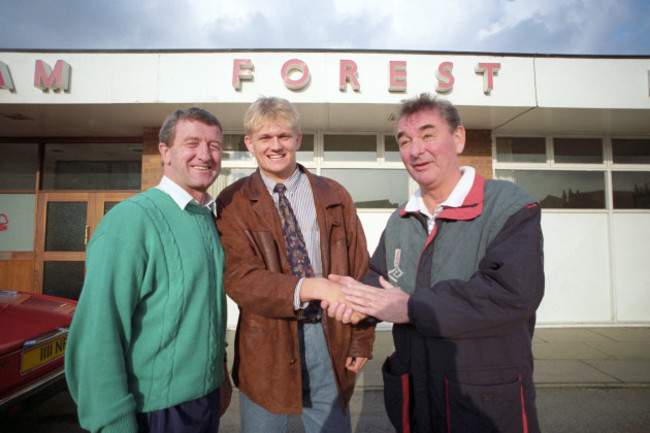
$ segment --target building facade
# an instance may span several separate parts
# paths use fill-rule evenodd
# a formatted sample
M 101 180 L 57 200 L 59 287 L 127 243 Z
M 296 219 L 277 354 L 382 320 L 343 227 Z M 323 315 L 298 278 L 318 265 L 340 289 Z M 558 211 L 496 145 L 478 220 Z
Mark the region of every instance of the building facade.
M 395 143 L 393 109 L 401 100 L 426 91 L 451 100 L 458 107 L 469 136 L 460 162 L 474 166 L 483 177 L 513 180 L 542 203 L 545 246 L 546 294 L 538 314 L 539 325 L 650 325 L 650 265 L 647 258 L 650 240 L 650 57 L 600 57 L 380 51 L 72 51 L 0 50 L 0 289 L 24 290 L 77 298 L 83 281 L 85 246 L 101 217 L 115 204 L 129 196 L 157 184 L 162 173 L 157 134 L 164 117 L 178 107 L 201 106 L 216 114 L 224 126 L 223 169 L 211 192 L 214 196 L 225 186 L 255 169 L 255 161 L 243 144 L 242 116 L 250 103 L 262 95 L 286 97 L 296 105 L 302 116 L 303 141 L 297 160 L 315 172 L 339 180 L 353 194 L 372 252 L 390 213 L 417 188 L 404 169 Z M 229 310 L 229 325 L 235 325 L 237 310 L 231 302 Z

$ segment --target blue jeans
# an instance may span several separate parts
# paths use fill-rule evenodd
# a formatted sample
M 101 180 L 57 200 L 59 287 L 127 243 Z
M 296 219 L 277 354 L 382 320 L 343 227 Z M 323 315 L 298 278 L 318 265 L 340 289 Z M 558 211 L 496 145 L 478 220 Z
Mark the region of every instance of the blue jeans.
M 351 425 L 349 408 L 343 413 L 340 403 L 330 359 L 321 323 L 299 325 L 299 330 L 302 376 L 302 397 L 303 405 L 301 417 L 305 428 L 306 433 L 351 433 Z M 270 412 L 255 403 L 240 392 L 241 433 L 285 433 L 288 423 L 288 415 L 279 415 Z

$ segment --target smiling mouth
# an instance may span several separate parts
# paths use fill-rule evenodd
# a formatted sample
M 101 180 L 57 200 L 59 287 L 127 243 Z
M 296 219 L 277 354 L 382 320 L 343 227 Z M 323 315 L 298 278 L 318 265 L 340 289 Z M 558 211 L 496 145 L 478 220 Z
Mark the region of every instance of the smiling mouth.
M 284 158 L 286 156 L 283 154 L 281 155 L 269 155 L 268 158 L 272 160 L 279 160 Z
M 430 162 L 426 161 L 428 162 L 420 162 L 411 164 L 414 169 L 419 170 L 420 170 L 428 166 L 429 166 Z

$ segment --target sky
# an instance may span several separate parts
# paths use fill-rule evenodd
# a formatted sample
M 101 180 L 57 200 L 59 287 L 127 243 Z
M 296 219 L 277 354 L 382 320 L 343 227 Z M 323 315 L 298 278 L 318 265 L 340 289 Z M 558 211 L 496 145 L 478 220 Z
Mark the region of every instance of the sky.
M 650 0 L 229 0 L 0 0 L 0 49 L 114 50 L 135 49 L 280 49 L 303 49 L 399 50 L 541 54 L 601 55 L 650 55 Z

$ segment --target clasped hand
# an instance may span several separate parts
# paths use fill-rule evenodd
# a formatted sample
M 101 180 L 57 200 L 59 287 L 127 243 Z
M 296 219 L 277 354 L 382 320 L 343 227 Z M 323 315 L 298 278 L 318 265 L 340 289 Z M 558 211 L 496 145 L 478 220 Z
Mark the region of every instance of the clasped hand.
M 331 274 L 328 279 L 343 286 L 341 292 L 343 299 L 336 298 L 333 303 L 325 299 L 321 304 L 322 308 L 327 311 L 328 316 L 346 323 L 357 323 L 356 316 L 361 313 L 362 317 L 371 316 L 384 321 L 395 323 L 408 323 L 408 301 L 410 296 L 381 277 L 379 279 L 382 289 L 366 285 L 357 281 L 350 277 Z
M 319 278 L 308 278 L 304 280 L 300 293 L 300 298 L 302 302 L 314 300 L 321 300 L 321 305 L 325 311 L 328 305 L 347 306 L 350 304 L 346 299 L 342 291 L 345 286 L 331 279 Z M 363 319 L 367 316 L 360 312 L 354 311 L 350 306 L 346 315 L 346 323 L 356 324 Z M 334 317 L 332 314 L 330 317 Z

